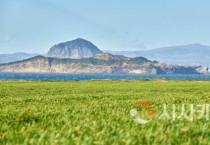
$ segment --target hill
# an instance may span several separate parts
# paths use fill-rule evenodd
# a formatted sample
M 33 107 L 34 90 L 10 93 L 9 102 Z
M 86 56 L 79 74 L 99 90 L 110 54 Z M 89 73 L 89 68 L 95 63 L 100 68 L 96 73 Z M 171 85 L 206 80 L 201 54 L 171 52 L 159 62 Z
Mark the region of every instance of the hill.
M 8 54 L 0 54 L 0 63 L 6 63 L 16 61 L 22 60 L 33 57 L 39 55 L 37 54 L 32 54 L 21 52 L 16 52 L 18 53 Z
M 210 56 L 209 58 L 210 50 L 210 46 L 203 45 L 199 44 L 193 44 L 189 45 L 175 46 L 159 48 L 150 50 L 130 51 L 106 51 L 113 54 L 120 55 L 124 55 L 128 57 L 140 57 L 138 56 L 144 57 L 148 59 L 166 63 L 171 64 L 184 65 L 191 66 L 196 65 L 200 65 L 208 67 L 210 66 Z
M 20 61 L 4 64 L 0 64 L 0 72 L 46 72 L 67 73 L 98 73 L 121 74 L 204 74 L 208 73 L 208 68 L 199 66 L 188 67 L 173 65 L 168 65 L 163 63 L 159 63 L 155 61 L 151 61 L 147 59 L 142 57 L 130 58 L 124 56 L 114 55 L 106 53 L 103 54 L 99 54 L 94 57 L 88 58 L 76 59 L 72 59 L 64 58 L 66 59 L 54 58 L 50 57 L 38 56 L 28 59 Z
M 94 45 L 90 42 L 86 40 L 79 38 L 74 40 L 62 43 L 55 45 L 51 48 L 47 54 L 48 57 L 63 58 L 69 58 L 76 59 L 92 57 L 100 53 L 102 53 L 102 51 L 100 50 Z

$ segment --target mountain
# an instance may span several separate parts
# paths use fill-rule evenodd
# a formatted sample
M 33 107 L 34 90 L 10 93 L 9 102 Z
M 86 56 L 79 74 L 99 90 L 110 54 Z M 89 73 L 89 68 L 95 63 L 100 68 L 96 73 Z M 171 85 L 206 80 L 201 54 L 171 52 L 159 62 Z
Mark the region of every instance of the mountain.
M 24 60 L 5 64 L 0 64 L 0 72 L 45 72 L 68 73 L 99 73 L 120 74 L 208 74 L 208 68 L 199 66 L 186 67 L 182 66 L 172 65 L 168 65 L 163 63 L 159 63 L 155 61 L 151 61 L 145 58 L 141 57 L 131 58 L 123 56 L 108 54 L 110 53 L 102 53 L 104 54 L 99 54 L 94 57 L 78 59 L 72 59 L 64 58 L 66 59 L 54 58 L 50 57 L 38 56 Z
M 61 58 L 69 58 L 76 59 L 92 57 L 100 53 L 102 53 L 102 51 L 100 50 L 94 45 L 90 42 L 86 40 L 79 38 L 74 40 L 62 43 L 55 45 L 51 48 L 47 54 L 48 57 Z
M 113 55 L 109 53 L 103 53 L 96 55 L 94 58 L 101 60 L 128 60 L 129 58 L 125 56 L 121 55 Z
M 22 60 L 33 57 L 39 55 L 37 54 L 31 54 L 20 52 L 16 53 L 10 54 L 0 54 L 0 63 L 6 63 L 15 61 Z
M 210 67 L 210 56 L 209 58 L 210 50 L 210 46 L 203 45 L 199 44 L 192 44 L 190 45 L 174 46 L 170 47 L 166 47 L 149 50 L 131 51 L 106 51 L 113 54 L 120 55 L 124 55 L 128 57 L 138 57 L 140 56 L 145 57 L 151 60 L 155 60 L 161 62 L 168 63 L 168 64 L 187 65 L 187 66 L 200 65 Z

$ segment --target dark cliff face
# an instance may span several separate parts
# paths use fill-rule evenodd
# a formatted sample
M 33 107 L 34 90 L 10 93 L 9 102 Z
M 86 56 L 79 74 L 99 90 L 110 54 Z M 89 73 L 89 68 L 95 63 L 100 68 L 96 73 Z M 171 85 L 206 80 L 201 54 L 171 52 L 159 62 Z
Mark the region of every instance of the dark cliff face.
M 24 60 L 8 63 L 4 64 L 0 64 L 0 72 L 50 72 L 50 68 L 49 59 L 43 56 L 38 56 Z
M 74 40 L 63 43 L 58 43 L 60 44 L 55 45 L 51 48 L 47 54 L 48 57 L 61 58 L 67 58 L 78 59 L 92 57 L 100 53 L 102 53 L 102 51 L 100 50 L 94 45 L 90 42 L 86 40 L 82 39 L 79 38 L 79 39 Z
M 5 64 L 0 64 L 0 72 L 46 72 L 69 73 L 102 73 L 125 74 L 203 74 L 208 73 L 208 68 L 204 67 L 196 66 L 192 67 L 188 67 L 173 65 L 169 65 L 162 63 L 154 62 L 146 59 L 142 57 L 134 58 L 130 58 L 122 56 L 118 56 L 109 54 L 100 54 L 95 57 L 79 59 L 63 59 L 48 57 L 39 56 L 21 61 Z

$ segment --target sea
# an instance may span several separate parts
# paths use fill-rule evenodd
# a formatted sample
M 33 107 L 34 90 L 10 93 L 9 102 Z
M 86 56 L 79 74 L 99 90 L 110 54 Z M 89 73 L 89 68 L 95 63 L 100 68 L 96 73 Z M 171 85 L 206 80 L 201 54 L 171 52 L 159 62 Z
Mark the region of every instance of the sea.
M 75 74 L 57 73 L 0 73 L 0 80 L 89 80 L 108 79 L 116 79 L 114 80 L 123 79 L 154 79 L 158 78 L 165 79 L 174 79 L 201 80 L 210 80 L 210 74 L 167 74 Z

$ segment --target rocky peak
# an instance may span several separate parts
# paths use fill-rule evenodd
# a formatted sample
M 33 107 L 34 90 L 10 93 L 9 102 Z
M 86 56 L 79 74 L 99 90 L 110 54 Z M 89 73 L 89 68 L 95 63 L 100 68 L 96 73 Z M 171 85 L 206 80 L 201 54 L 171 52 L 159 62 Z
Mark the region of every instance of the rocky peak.
M 71 41 L 69 41 L 55 45 L 51 48 L 47 54 L 48 57 L 63 58 L 69 58 L 76 59 L 92 57 L 100 53 L 102 53 L 102 51 L 98 49 L 95 45 L 88 41 L 80 38 L 76 39 Z

